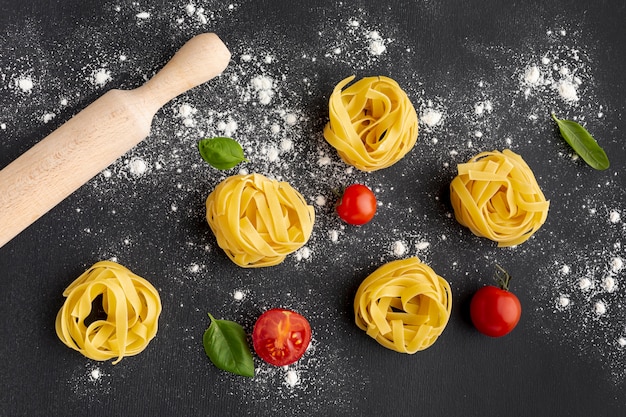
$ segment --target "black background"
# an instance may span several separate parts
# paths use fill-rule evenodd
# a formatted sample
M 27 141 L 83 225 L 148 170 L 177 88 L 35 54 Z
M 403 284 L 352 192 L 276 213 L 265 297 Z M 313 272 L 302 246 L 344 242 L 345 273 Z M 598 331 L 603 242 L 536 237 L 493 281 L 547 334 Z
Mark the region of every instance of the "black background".
M 177 161 L 134 181 L 97 177 L 0 250 L 0 415 L 380 415 L 555 416 L 622 415 L 626 409 L 625 384 L 626 352 L 614 342 L 626 333 L 626 285 L 618 284 L 616 293 L 604 294 L 612 307 L 605 318 L 594 320 L 579 307 L 587 300 L 576 298 L 576 279 L 591 270 L 594 280 L 606 273 L 596 254 L 625 257 L 620 243 L 626 235 L 622 222 L 608 222 L 609 209 L 625 210 L 624 130 L 626 7 L 623 1 L 497 2 L 461 1 L 321 2 L 254 1 L 235 3 L 195 2 L 210 17 L 205 25 L 186 15 L 187 2 L 0 1 L 0 124 L 0 168 L 6 165 L 109 88 L 137 88 L 189 38 L 206 30 L 218 33 L 234 55 L 226 74 L 174 101 L 157 114 L 151 136 L 130 153 L 151 160 Z M 219 181 L 234 172 L 218 173 L 197 160 L 191 146 L 176 148 L 176 133 L 181 131 L 175 105 L 191 101 L 200 114 L 214 108 L 237 115 L 271 113 L 271 105 L 283 105 L 300 112 L 293 162 L 276 168 L 252 160 L 246 169 L 288 179 L 312 203 L 318 194 L 328 198 L 326 206 L 317 206 L 311 259 L 297 260 L 293 255 L 277 267 L 249 270 L 238 268 L 221 253 L 203 218 L 205 197 Z M 64 346 L 54 334 L 54 317 L 62 304 L 62 290 L 90 264 L 112 257 L 155 284 L 164 302 L 159 332 L 144 352 L 114 365 L 91 361 Z M 351 74 L 391 76 L 404 86 L 416 106 L 435 96 L 446 109 L 445 129 L 422 129 L 415 149 L 401 162 L 381 172 L 345 174 L 345 166 L 321 139 L 329 93 L 337 82 Z M 352 300 L 359 283 L 382 263 L 396 258 L 389 248 L 397 240 L 408 242 L 407 256 L 417 254 L 451 283 L 454 300 L 451 322 L 435 346 L 411 356 L 385 350 L 353 325 Z M 551 204 L 549 219 L 533 239 L 513 249 L 499 249 L 461 228 L 450 215 L 447 189 L 456 165 L 478 151 L 504 147 L 504 137 L 514 137 L 512 148 L 528 161 Z M 259 313 L 275 305 L 295 309 L 309 318 L 314 332 L 314 346 L 296 367 L 302 383 L 290 388 L 283 383 L 285 369 L 273 369 L 256 358 L 257 376 L 252 380 L 223 373 L 210 364 L 200 343 L 208 322 L 207 314 L 238 321 L 249 331 Z M 587 63 L 583 77 L 584 94 L 577 105 L 537 99 L 543 112 L 535 122 L 524 114 L 533 103 L 523 102 L 517 91 L 519 70 L 552 47 L 545 32 L 564 29 Z M 487 339 L 472 328 L 466 309 L 474 290 L 490 282 L 494 263 L 501 263 L 516 277 L 514 287 L 524 307 L 523 319 L 513 333 L 501 339 Z M 288 75 L 272 104 L 264 109 L 242 100 L 232 88 L 231 74 L 254 76 L 254 65 L 243 72 L 241 54 L 260 54 L 269 50 L 279 61 L 268 71 Z M 548 116 L 551 109 L 566 118 L 580 118 L 608 152 L 612 168 L 600 173 L 573 159 Z M 377 189 L 381 205 L 374 222 L 361 228 L 343 228 L 332 212 L 332 190 L 359 181 Z M 352 17 L 390 39 L 385 53 L 372 60 L 346 31 Z M 485 79 L 496 105 L 493 114 L 479 124 L 465 117 L 482 93 L 476 82 Z M 102 90 L 87 81 L 93 61 L 106 61 L 115 77 Z M 258 146 L 266 132 L 247 129 L 242 121 L 238 129 L 243 146 Z M 556 311 L 556 298 L 565 290 L 577 302 L 568 313 Z M 16 89 L 15 76 L 29 73 L 36 85 L 28 95 Z M 477 126 L 489 135 L 469 148 L 463 145 Z M 320 172 L 319 151 L 332 157 L 334 170 Z M 574 267 L 570 277 L 559 276 L 561 258 Z M 425 239 L 431 245 L 425 252 L 415 251 L 414 244 Z M 121 50 L 133 61 L 123 66 L 115 58 Z M 329 230 L 340 230 L 340 239 L 333 243 L 327 236 Z M 47 124 L 40 117 L 52 109 L 56 116 Z M 135 14 L 149 10 L 150 18 L 139 22 Z M 242 302 L 232 299 L 235 290 L 246 292 Z M 57 103 L 70 92 L 69 104 L 63 108 Z M 342 47 L 346 55 L 332 56 L 334 46 Z M 95 381 L 89 377 L 96 367 L 103 374 Z M 185 131 L 184 139 L 197 140 L 194 132 Z M 172 157 L 173 148 L 182 149 L 180 159 Z M 305 54 L 319 56 L 315 61 L 302 59 Z M 458 156 L 448 154 L 455 142 Z M 124 170 L 124 158 L 114 168 Z

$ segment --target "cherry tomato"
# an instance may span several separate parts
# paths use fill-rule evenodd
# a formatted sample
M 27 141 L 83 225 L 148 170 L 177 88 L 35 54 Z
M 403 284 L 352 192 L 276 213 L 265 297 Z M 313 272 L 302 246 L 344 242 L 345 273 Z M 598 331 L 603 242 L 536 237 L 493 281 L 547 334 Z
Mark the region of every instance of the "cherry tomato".
M 501 271 L 505 274 L 503 280 L 501 275 L 498 275 L 500 287 L 491 285 L 483 287 L 476 292 L 473 297 L 470 304 L 470 314 L 472 322 L 479 332 L 492 337 L 501 337 L 511 332 L 516 326 L 520 319 L 522 310 L 520 301 L 517 296 L 508 290 L 508 286 L 511 276 L 499 267 Z
M 346 188 L 340 201 L 336 208 L 338 214 L 340 218 L 349 224 L 356 225 L 362 225 L 370 221 L 374 216 L 376 212 L 377 206 L 376 198 L 372 191 L 366 186 L 361 184 L 353 184 Z
M 263 313 L 258 319 L 254 326 L 252 336 L 254 350 L 262 359 L 271 364 L 277 366 L 283 366 L 291 364 L 295 362 L 301 358 L 305 352 L 311 340 L 311 328 L 309 323 L 305 317 L 293 311 L 279 308 L 274 308 Z

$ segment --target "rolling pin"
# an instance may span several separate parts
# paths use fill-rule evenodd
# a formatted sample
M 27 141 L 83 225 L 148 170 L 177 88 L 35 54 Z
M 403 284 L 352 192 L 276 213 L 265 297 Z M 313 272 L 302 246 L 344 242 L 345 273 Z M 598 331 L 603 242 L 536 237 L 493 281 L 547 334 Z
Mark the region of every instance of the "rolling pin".
M 153 118 L 160 108 L 175 97 L 219 75 L 229 63 L 230 53 L 216 34 L 206 33 L 192 37 L 159 72 L 142 86 L 132 90 L 110 90 L 0 171 L 0 248 L 88 181 L 148 136 Z

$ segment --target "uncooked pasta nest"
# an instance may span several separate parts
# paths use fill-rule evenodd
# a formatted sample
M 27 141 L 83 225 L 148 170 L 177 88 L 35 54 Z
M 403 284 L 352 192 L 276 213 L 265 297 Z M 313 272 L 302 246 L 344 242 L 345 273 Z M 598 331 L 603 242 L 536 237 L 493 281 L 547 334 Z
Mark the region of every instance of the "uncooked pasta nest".
M 234 263 L 242 267 L 260 267 L 276 265 L 282 262 L 286 256 L 302 247 L 308 240 L 311 234 L 315 217 L 314 208 L 306 204 L 304 197 L 287 183 L 270 179 L 258 174 L 232 176 L 221 182 L 208 197 L 206 201 L 206 219 L 216 238 L 218 244 Z
M 158 292 L 147 280 L 136 275 L 123 266 L 111 261 L 99 261 L 81 275 L 62 293 L 66 299 L 56 318 L 55 326 L 57 335 L 64 344 L 91 359 L 102 361 L 117 357 L 113 364 L 118 363 L 123 357 L 135 355 L 143 351 L 156 334 L 158 327 L 158 320 L 162 307 Z
M 547 217 L 549 206 L 530 168 L 518 154 L 507 149 L 502 151 L 483 152 L 473 157 L 466 163 L 458 165 L 458 174 L 451 183 L 450 196 L 456 219 L 460 224 L 469 228 L 475 235 L 490 239 L 502 247 L 518 245 L 531 237 L 543 224 Z
M 398 352 L 412 354 L 430 347 L 442 333 L 449 320 L 452 304 L 451 288 L 446 280 L 439 276 L 428 266 L 415 257 L 388 262 L 376 270 L 363 281 L 357 291 L 354 302 L 355 319 L 357 326 L 385 347 Z
M 325 126 L 323 134 L 328 143 L 334 147 L 345 162 L 363 171 L 373 171 L 388 167 L 404 157 L 412 148 L 416 142 L 418 134 L 418 120 L 416 112 L 406 93 L 401 89 L 397 82 L 387 77 L 381 76 L 363 78 L 342 91 L 344 87 L 356 77 L 351 76 L 338 83 L 329 99 L 329 123 Z

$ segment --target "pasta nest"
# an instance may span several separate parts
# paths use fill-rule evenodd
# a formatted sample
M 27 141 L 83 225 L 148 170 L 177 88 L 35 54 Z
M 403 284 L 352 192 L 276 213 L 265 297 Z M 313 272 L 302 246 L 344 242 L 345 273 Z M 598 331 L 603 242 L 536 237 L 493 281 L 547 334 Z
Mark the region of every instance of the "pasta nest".
M 308 240 L 311 234 L 315 218 L 314 208 L 307 205 L 302 195 L 287 183 L 270 179 L 258 174 L 232 176 L 221 182 L 208 197 L 206 201 L 206 219 L 217 239 L 217 243 L 234 263 L 242 267 L 260 267 L 276 265 L 282 262 L 286 256 L 302 247 Z
M 356 325 L 382 345 L 397 352 L 412 354 L 430 347 L 442 333 L 449 320 L 452 304 L 452 293 L 448 282 L 417 258 L 413 257 L 387 263 L 376 270 L 363 281 L 357 291 L 354 302 L 355 319 Z
M 363 78 L 342 91 L 343 87 L 353 80 L 355 76 L 350 76 L 337 84 L 329 99 L 329 120 L 323 132 L 326 141 L 334 147 L 345 162 L 363 171 L 374 171 L 391 166 L 407 154 L 415 144 L 418 136 L 418 120 L 416 112 L 407 95 L 394 80 L 383 76 Z
M 113 364 L 118 363 L 124 357 L 138 354 L 145 349 L 158 330 L 158 320 L 162 307 L 158 292 L 147 280 L 136 275 L 123 266 L 111 261 L 100 261 L 87 270 L 68 286 L 63 295 L 66 299 L 56 318 L 56 332 L 61 341 L 70 348 L 78 351 L 88 358 L 102 361 L 117 357 Z M 96 306 L 101 302 L 102 311 Z
M 462 225 L 468 227 L 476 236 L 485 237 L 496 242 L 502 247 L 517 245 L 529 239 L 543 224 L 547 217 L 549 206 L 530 168 L 520 156 L 509 149 L 502 151 L 483 152 L 473 157 L 466 163 L 458 165 L 458 174 L 451 183 L 450 196 L 456 219 Z

